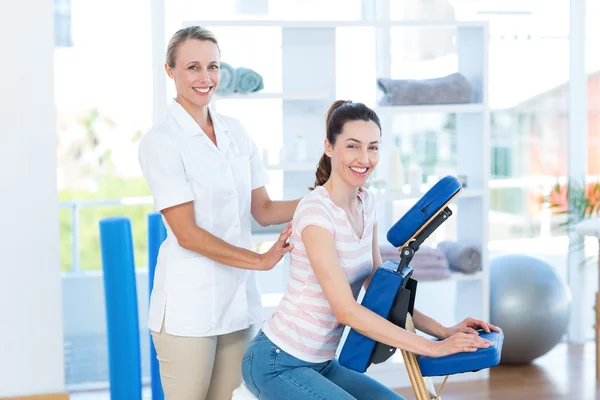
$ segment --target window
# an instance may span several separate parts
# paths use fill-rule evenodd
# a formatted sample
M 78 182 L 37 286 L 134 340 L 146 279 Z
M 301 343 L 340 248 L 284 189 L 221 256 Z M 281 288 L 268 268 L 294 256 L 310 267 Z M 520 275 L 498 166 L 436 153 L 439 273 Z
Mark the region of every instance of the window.
M 55 41 L 55 47 L 68 47 L 73 46 L 71 34 L 71 0 L 54 0 L 54 19 Z
M 199 20 L 263 19 L 284 20 L 304 20 L 308 21 L 323 20 L 356 20 L 361 18 L 361 0 L 330 0 L 326 1 L 316 0 L 219 0 L 218 5 L 210 0 L 199 0 L 192 2 L 184 0 L 165 0 L 169 20 L 176 24 L 180 24 L 184 21 Z
M 57 114 L 57 145 L 59 197 L 64 207 L 60 212 L 61 267 L 65 271 L 75 268 L 93 273 L 65 274 L 62 282 L 65 379 L 67 390 L 92 384 L 101 384 L 108 381 L 107 349 L 102 275 L 97 272 L 101 267 L 98 220 L 110 216 L 128 216 L 131 221 L 136 266 L 147 266 L 146 233 L 146 215 L 153 210 L 151 205 L 114 207 L 110 206 L 97 207 L 89 202 L 150 195 L 140 173 L 137 158 L 137 145 L 140 135 L 148 129 L 152 121 L 152 84 L 150 22 L 150 3 L 144 0 L 101 0 L 56 0 L 56 42 L 54 54 L 55 101 Z M 147 330 L 140 331 L 143 376 L 149 375 Z M 140 291 L 147 287 L 147 279 L 138 279 Z M 144 320 L 146 307 L 140 303 L 140 321 Z M 82 206 L 66 207 L 69 201 L 76 201 Z
M 510 148 L 502 147 L 494 147 L 492 150 L 492 169 L 491 173 L 492 177 L 497 178 L 507 178 L 512 176 L 512 156 Z

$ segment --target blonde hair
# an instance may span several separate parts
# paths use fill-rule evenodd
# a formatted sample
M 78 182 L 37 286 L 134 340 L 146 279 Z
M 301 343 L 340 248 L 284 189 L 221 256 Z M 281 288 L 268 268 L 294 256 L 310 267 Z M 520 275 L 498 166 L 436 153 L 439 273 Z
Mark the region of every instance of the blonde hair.
M 166 63 L 170 68 L 174 68 L 178 49 L 187 39 L 193 39 L 203 41 L 209 41 L 214 43 L 221 52 L 215 35 L 208 29 L 198 26 L 191 26 L 189 27 L 180 29 L 172 36 L 168 44 L 166 56 Z

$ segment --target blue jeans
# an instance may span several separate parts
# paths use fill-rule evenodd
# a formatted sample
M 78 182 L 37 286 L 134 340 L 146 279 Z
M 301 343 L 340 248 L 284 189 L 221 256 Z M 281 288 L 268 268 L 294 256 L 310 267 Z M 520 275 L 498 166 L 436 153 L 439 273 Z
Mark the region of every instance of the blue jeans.
M 327 362 L 317 363 L 305 362 L 283 351 L 267 338 L 261 329 L 250 343 L 242 359 L 242 375 L 247 388 L 258 398 L 268 400 L 272 399 L 301 400 L 313 399 L 332 400 L 368 399 L 385 400 L 404 400 L 401 396 L 365 374 L 360 373 L 341 366 L 336 359 Z

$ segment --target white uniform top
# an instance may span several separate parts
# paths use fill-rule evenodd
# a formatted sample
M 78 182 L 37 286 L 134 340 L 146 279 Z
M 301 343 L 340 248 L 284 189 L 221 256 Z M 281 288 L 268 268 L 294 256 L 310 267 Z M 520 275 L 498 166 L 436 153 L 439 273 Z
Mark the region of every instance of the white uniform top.
M 251 247 L 251 191 L 266 184 L 268 178 L 255 145 L 238 120 L 209 111 L 214 127 L 218 148 L 211 142 L 191 116 L 176 100 L 169 108 L 165 121 L 154 127 L 142 138 L 139 147 L 139 160 L 143 174 L 151 190 L 157 211 L 193 200 L 195 220 L 197 225 L 232 245 L 247 248 Z M 150 300 L 148 328 L 160 332 L 163 321 L 166 333 L 183 336 L 213 336 L 241 330 L 261 321 L 261 300 L 254 272 L 220 264 L 192 251 L 182 248 L 163 217 L 168 236 L 160 248 Z

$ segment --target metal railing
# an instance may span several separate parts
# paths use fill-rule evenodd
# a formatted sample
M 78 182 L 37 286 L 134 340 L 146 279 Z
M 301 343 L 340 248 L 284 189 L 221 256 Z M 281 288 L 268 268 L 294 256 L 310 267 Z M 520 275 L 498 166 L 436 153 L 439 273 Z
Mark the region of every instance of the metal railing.
M 115 206 L 125 206 L 148 205 L 154 204 L 152 196 L 142 196 L 140 197 L 127 197 L 119 199 L 105 200 L 72 200 L 59 203 L 59 208 L 64 209 L 69 209 L 71 217 L 71 254 L 72 260 L 69 272 L 81 272 L 80 257 L 80 214 L 82 209 L 89 208 Z

